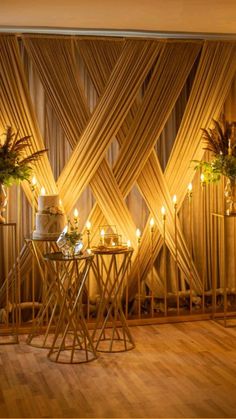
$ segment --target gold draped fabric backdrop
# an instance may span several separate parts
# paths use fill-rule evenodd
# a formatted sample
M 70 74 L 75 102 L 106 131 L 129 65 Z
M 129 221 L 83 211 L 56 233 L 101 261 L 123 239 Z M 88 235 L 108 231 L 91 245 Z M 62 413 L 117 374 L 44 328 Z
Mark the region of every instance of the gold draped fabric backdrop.
M 176 291 L 188 292 L 191 280 L 195 295 L 201 295 L 203 271 L 205 276 L 205 291 L 210 292 L 212 288 L 212 256 L 210 239 L 211 229 L 211 213 L 222 209 L 222 186 L 207 186 L 205 204 L 198 174 L 194 170 L 193 159 L 202 159 L 204 155 L 201 140 L 201 128 L 210 128 L 213 118 L 218 118 L 223 110 L 228 120 L 236 120 L 235 100 L 236 90 L 236 42 L 217 41 L 109 39 L 27 35 L 17 38 L 13 35 L 0 35 L 0 124 L 1 134 L 9 124 L 22 135 L 32 135 L 32 152 L 47 146 L 48 152 L 35 166 L 34 173 L 38 181 L 37 190 L 44 186 L 48 194 L 58 192 L 68 216 L 72 215 L 74 207 L 79 209 L 81 230 L 88 218 L 92 225 L 92 243 L 96 245 L 98 226 L 105 224 L 116 225 L 124 241 L 130 240 L 134 249 L 133 260 L 129 281 L 129 301 L 135 300 L 140 277 L 142 300 L 145 307 L 145 294 L 152 292 L 155 298 L 163 298 L 165 286 L 168 292 L 175 295 Z M 22 300 L 31 301 L 30 281 L 32 264 L 31 256 L 23 240 L 30 235 L 32 224 L 32 205 L 37 209 L 37 199 L 33 197 L 30 185 L 24 181 L 20 190 L 13 186 L 9 191 L 8 219 L 18 221 L 20 235 Z M 235 245 L 235 221 L 228 232 L 227 252 L 230 286 L 235 287 L 235 265 L 233 256 Z M 193 181 L 192 216 L 192 241 L 190 236 L 189 207 L 187 196 L 187 185 Z M 163 221 L 161 211 L 162 206 L 166 207 L 165 242 L 167 253 L 163 258 Z M 176 226 L 172 198 L 173 194 L 177 195 L 178 214 Z M 9 254 L 6 245 L 0 255 L 2 277 L 4 261 Z M 178 239 L 178 287 L 176 283 L 176 230 Z M 150 220 L 154 217 L 153 248 L 151 253 Z M 137 227 L 143 232 L 139 249 L 135 234 Z M 218 282 L 218 289 L 223 285 Z

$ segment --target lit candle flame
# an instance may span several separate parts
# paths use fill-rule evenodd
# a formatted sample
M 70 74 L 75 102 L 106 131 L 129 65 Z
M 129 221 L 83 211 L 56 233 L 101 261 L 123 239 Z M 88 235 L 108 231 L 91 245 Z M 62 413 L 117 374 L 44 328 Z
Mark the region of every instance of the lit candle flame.
M 177 197 L 175 194 L 172 199 L 174 205 L 178 204 L 177 203 Z
M 36 186 L 37 182 L 37 180 L 35 176 L 34 175 L 31 181 L 32 186 Z
M 189 183 L 188 188 L 188 192 L 192 192 L 192 183 Z
M 105 232 L 103 228 L 100 233 L 101 237 L 104 238 L 105 234 Z
M 91 229 L 91 222 L 89 221 L 86 222 L 86 227 L 88 231 Z
M 155 223 L 154 218 L 151 218 L 150 222 L 150 226 L 152 229 Z
M 74 217 L 74 219 L 77 219 L 79 215 L 78 209 L 76 208 L 75 208 L 73 213 Z
M 127 242 L 127 247 L 130 248 L 131 246 L 131 241 L 129 239 Z
M 162 206 L 161 211 L 162 215 L 164 216 L 166 214 L 166 210 L 164 206 Z
M 205 177 L 203 173 L 202 173 L 200 177 L 202 183 L 206 182 L 205 181 Z
M 44 187 L 41 187 L 40 195 L 41 194 L 43 197 L 46 193 L 46 191 Z
M 62 201 L 63 200 L 59 199 L 59 206 L 62 207 Z
M 137 229 L 136 232 L 136 237 L 139 239 L 141 237 L 141 233 L 140 229 Z

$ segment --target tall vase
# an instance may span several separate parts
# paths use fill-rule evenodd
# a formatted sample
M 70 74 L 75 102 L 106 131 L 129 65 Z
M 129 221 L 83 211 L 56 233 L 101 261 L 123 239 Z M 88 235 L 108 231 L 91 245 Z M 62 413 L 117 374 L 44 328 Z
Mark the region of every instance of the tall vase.
M 225 190 L 224 188 L 225 202 L 225 211 L 227 215 L 229 215 L 236 214 L 236 178 L 227 178 L 226 183 Z
M 2 215 L 2 211 L 3 213 L 6 209 L 7 203 L 7 194 L 5 186 L 1 183 L 0 184 L 0 223 L 5 223 L 6 220 L 5 219 Z

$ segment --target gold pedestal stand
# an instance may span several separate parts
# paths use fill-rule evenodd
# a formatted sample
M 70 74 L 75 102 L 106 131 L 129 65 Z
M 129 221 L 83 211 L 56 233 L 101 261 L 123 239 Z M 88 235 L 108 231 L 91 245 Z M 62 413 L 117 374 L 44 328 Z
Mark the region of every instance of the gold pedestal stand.
M 226 247 L 227 243 L 226 238 L 226 229 L 232 230 L 232 224 L 230 227 L 229 223 L 233 221 L 235 224 L 236 218 L 236 214 L 229 215 L 217 213 L 211 213 L 211 232 L 212 230 L 211 238 L 212 260 L 212 286 L 213 302 L 212 307 L 213 319 L 216 320 L 225 327 L 236 326 L 236 323 L 228 325 L 229 320 L 236 317 L 236 312 L 228 312 L 228 295 L 230 295 L 230 289 L 228 277 L 226 255 L 227 257 Z M 223 313 L 217 312 L 217 287 L 222 288 L 223 302 Z M 234 284 L 236 277 L 236 272 L 234 272 Z M 223 322 L 219 320 L 223 318 Z
M 19 255 L 17 243 L 17 232 L 16 223 L 0 223 L 0 258 L 2 258 L 0 265 L 0 345 L 5 344 L 14 344 L 18 343 L 19 311 L 19 289 L 20 285 L 19 276 Z
M 122 305 L 122 298 L 126 284 L 125 281 L 127 278 L 127 270 L 130 265 L 133 249 L 127 248 L 115 248 L 110 250 L 103 247 L 91 249 L 95 255 L 92 266 L 98 284 L 100 295 L 100 301 L 97 319 L 95 324 L 95 328 L 92 336 L 94 341 L 96 350 L 100 352 L 121 352 L 133 349 L 135 345 L 127 324 Z
M 59 314 L 58 321 L 48 356 L 51 361 L 62 363 L 71 363 L 76 364 L 88 362 L 97 358 L 93 343 L 88 331 L 83 308 L 82 297 L 90 266 L 94 256 L 85 254 L 83 255 L 69 257 L 59 253 L 50 253 L 43 256 L 48 264 L 55 273 L 54 282 L 54 288 L 56 292 L 56 297 L 59 308 Z
M 52 240 L 43 240 L 31 238 L 26 238 L 25 241 L 32 254 L 32 328 L 26 343 L 34 347 L 43 348 L 51 348 L 53 329 L 55 330 L 58 316 L 58 303 L 56 289 L 55 276 L 55 272 L 52 266 L 47 264 L 44 258 L 44 254 L 50 252 L 57 250 L 57 246 L 54 239 Z M 40 302 L 36 301 L 36 291 L 37 285 L 40 285 Z M 41 284 L 36 284 L 36 268 L 39 273 Z M 40 307 L 38 312 L 36 316 L 36 308 Z

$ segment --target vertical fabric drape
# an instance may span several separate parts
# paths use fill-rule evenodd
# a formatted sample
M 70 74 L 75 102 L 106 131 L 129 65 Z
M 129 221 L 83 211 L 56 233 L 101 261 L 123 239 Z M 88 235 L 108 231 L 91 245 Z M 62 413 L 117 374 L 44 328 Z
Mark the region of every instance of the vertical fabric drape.
M 32 104 L 27 86 L 16 38 L 13 36 L 0 36 L 0 43 L 1 58 L 0 63 L 0 101 L 1 105 L 0 120 L 2 128 L 8 125 L 12 126 L 15 132 L 19 130 L 20 136 L 28 135 L 32 135 L 31 141 L 32 143 L 31 153 L 44 148 L 44 142 L 40 133 Z M 48 192 L 56 192 L 57 188 L 55 183 L 50 164 L 46 155 L 44 155 L 35 165 L 34 172 L 39 182 L 44 185 Z M 23 182 L 22 186 L 30 200 L 32 200 L 31 189 L 27 183 Z

